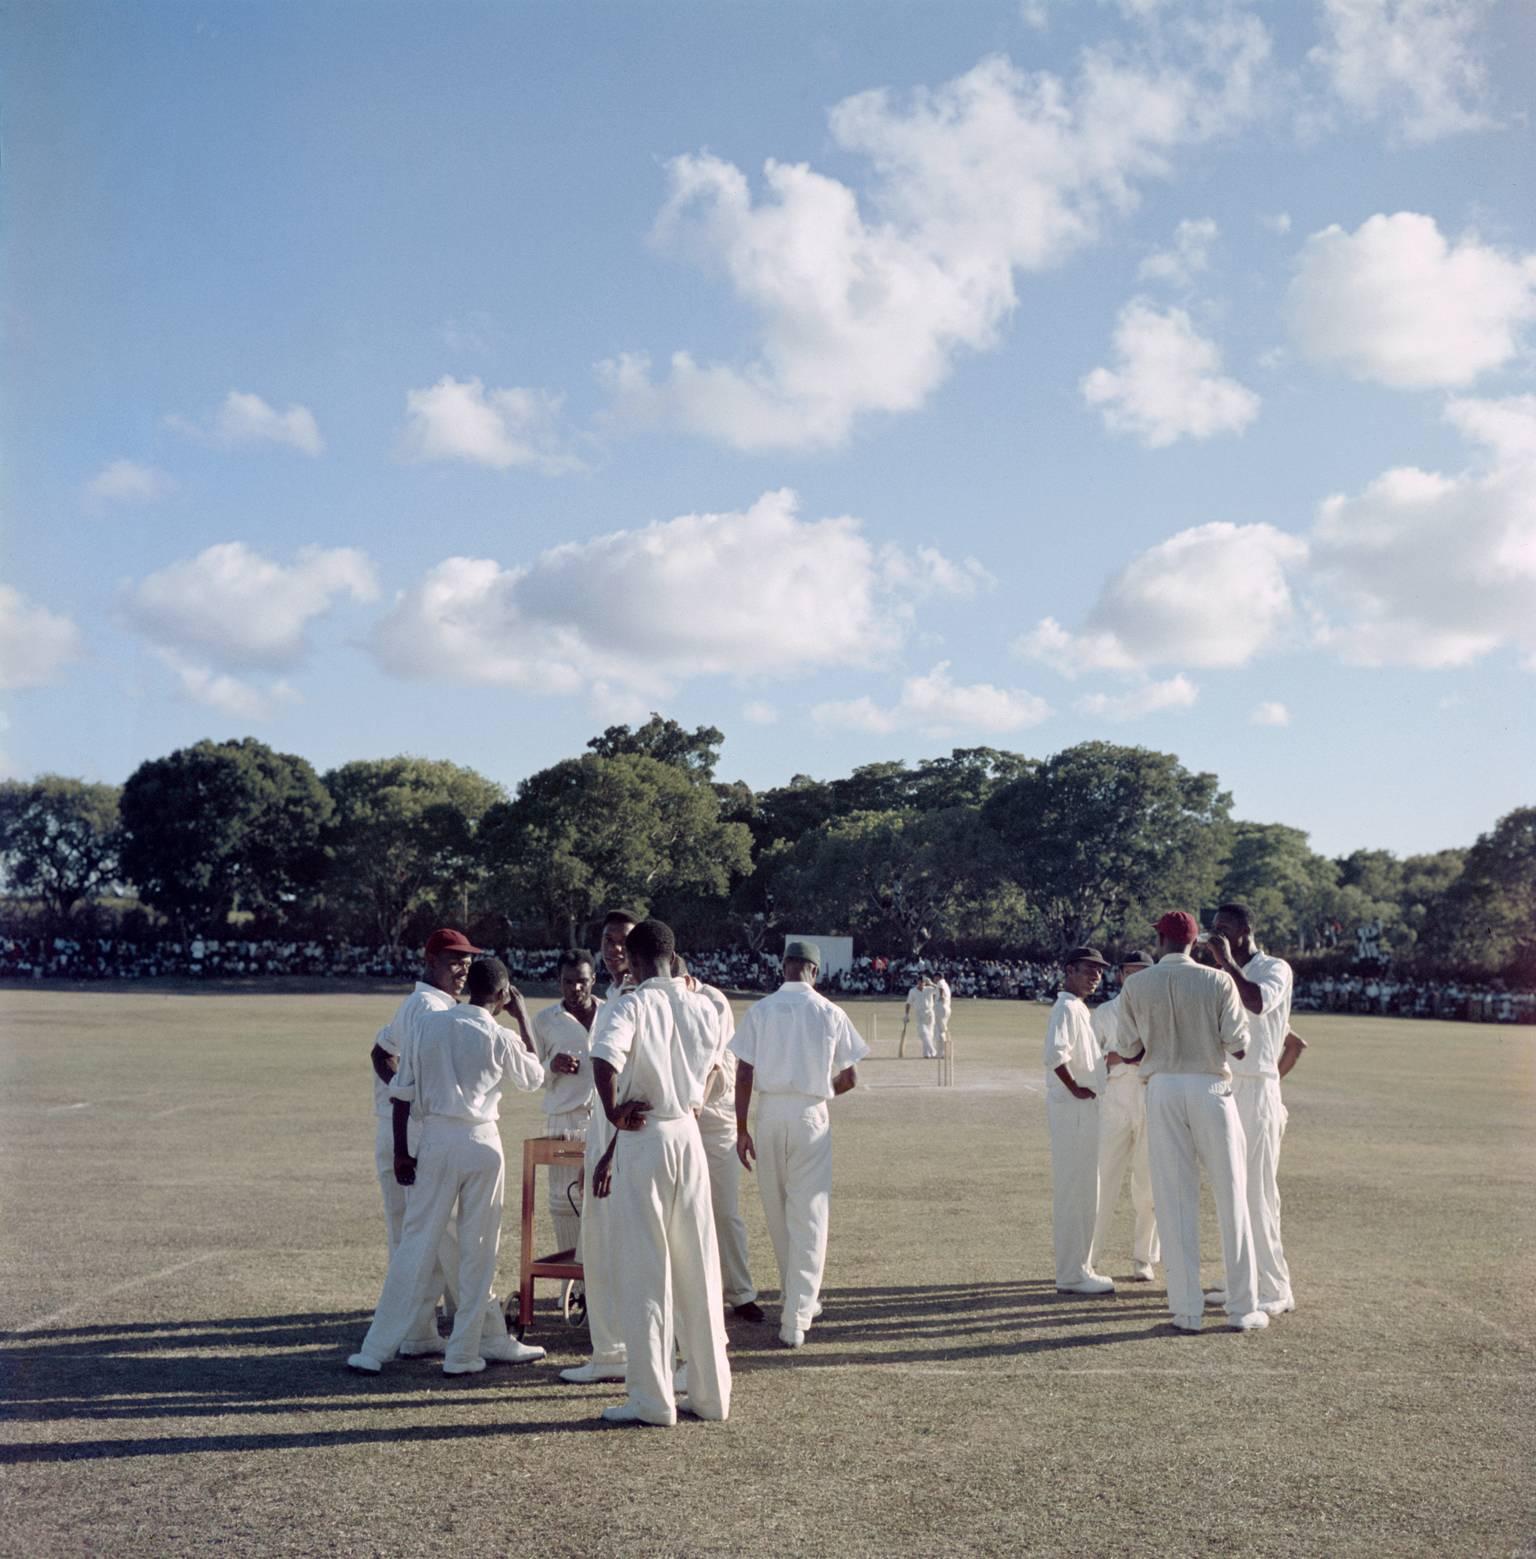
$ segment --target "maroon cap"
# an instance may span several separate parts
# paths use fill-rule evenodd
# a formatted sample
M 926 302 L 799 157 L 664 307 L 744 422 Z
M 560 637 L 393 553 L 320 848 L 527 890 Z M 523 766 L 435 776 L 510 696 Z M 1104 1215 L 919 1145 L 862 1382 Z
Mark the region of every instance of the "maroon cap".
M 1187 946 L 1195 942 L 1199 935 L 1199 928 L 1194 916 L 1184 911 L 1171 911 L 1164 914 L 1156 923 L 1155 928 L 1159 935 L 1172 942 L 1180 943 Z
M 427 957 L 432 957 L 445 952 L 466 953 L 481 953 L 487 950 L 474 946 L 462 932 L 451 928 L 444 928 L 433 932 L 426 941 L 425 952 Z

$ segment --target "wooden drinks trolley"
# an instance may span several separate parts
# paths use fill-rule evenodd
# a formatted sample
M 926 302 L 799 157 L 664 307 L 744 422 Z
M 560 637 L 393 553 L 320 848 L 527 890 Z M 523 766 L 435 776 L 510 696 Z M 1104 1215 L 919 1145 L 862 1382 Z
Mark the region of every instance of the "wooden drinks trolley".
M 541 1166 L 582 1166 L 586 1152 L 582 1142 L 550 1137 L 526 1138 L 523 1145 L 521 1208 L 520 1269 L 515 1321 L 513 1317 L 513 1300 L 509 1297 L 505 1308 L 509 1327 L 520 1339 L 531 1324 L 534 1311 L 534 1283 L 539 1279 L 567 1282 L 581 1280 L 584 1276 L 582 1264 L 575 1259 L 575 1250 L 561 1251 L 536 1259 L 533 1253 L 537 1169 Z

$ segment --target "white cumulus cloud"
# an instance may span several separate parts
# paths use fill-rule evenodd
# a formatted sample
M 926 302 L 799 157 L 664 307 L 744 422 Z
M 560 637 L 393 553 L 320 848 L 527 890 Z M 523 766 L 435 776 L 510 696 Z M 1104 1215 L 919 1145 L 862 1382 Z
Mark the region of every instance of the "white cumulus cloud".
M 1455 399 L 1447 407 L 1447 418 L 1484 456 L 1468 470 L 1449 475 L 1408 467 L 1387 471 L 1355 496 L 1332 496 L 1321 504 L 1313 534 L 1313 574 L 1329 619 L 1321 640 L 1348 661 L 1367 665 L 1464 666 L 1506 645 L 1529 657 L 1536 652 L 1536 395 L 1495 400 Z
M 498 469 L 530 468 L 552 476 L 580 469 L 582 464 L 567 448 L 561 426 L 562 398 L 546 391 L 516 387 L 487 390 L 479 378 L 460 381 L 446 375 L 432 386 L 407 392 L 407 419 L 399 444 L 405 458 L 423 461 L 462 461 Z
M 751 724 L 765 726 L 777 723 L 779 719 L 779 711 L 775 706 L 764 701 L 750 701 L 742 708 L 743 717 Z
M 291 565 L 276 563 L 238 541 L 211 546 L 193 558 L 170 565 L 125 588 L 122 604 L 131 622 L 145 636 L 163 648 L 214 660 L 224 665 L 284 668 L 296 664 L 305 655 L 308 624 L 328 611 L 338 597 L 372 601 L 379 591 L 372 563 L 356 549 L 302 548 Z
M 1185 709 L 1194 705 L 1198 697 L 1198 687 L 1181 673 L 1163 681 L 1149 681 L 1127 692 L 1111 695 L 1101 693 L 1086 695 L 1077 701 L 1077 709 L 1084 714 L 1114 721 L 1125 721 L 1171 709 Z
M 939 662 L 927 674 L 906 679 L 894 706 L 880 706 L 867 696 L 852 700 L 820 703 L 812 708 L 812 719 L 819 725 L 882 734 L 915 729 L 931 736 L 960 731 L 999 735 L 1023 730 L 1048 718 L 1052 711 L 1043 699 L 1025 690 L 1002 688 L 989 683 L 957 684 L 950 675 L 950 662 Z
M 1521 330 L 1536 316 L 1536 254 L 1511 254 L 1469 236 L 1451 244 L 1431 216 L 1410 212 L 1373 215 L 1352 234 L 1335 225 L 1311 236 L 1304 248 L 1288 294 L 1293 330 L 1300 348 L 1315 361 L 1333 363 L 1354 377 L 1404 389 L 1465 386 L 1481 374 L 1506 364 L 1519 351 Z
M 1218 225 L 1213 219 L 1182 219 L 1176 227 L 1172 244 L 1168 249 L 1155 251 L 1146 257 L 1139 266 L 1138 273 L 1140 279 L 1166 283 L 1175 287 L 1188 287 L 1195 276 L 1209 269 L 1211 248 L 1219 235 Z
M 30 601 L 14 588 L 0 583 L 0 689 L 15 690 L 43 686 L 56 681 L 63 669 L 83 656 L 83 638 L 77 625 L 70 618 Z
M 1135 671 L 1151 665 L 1174 663 L 1208 668 L 1239 667 L 1270 646 L 1291 626 L 1297 611 L 1290 578 L 1308 556 L 1303 540 L 1266 524 L 1241 525 L 1219 522 L 1184 530 L 1147 550 L 1111 577 L 1102 590 L 1081 632 L 1073 633 L 1049 617 L 1016 642 L 1015 649 L 1068 675 L 1097 670 Z
M 1490 0 L 1320 0 L 1322 41 L 1309 52 L 1310 63 L 1321 71 L 1333 94 L 1355 116 L 1365 121 L 1388 120 L 1406 142 L 1427 142 L 1450 134 L 1489 127 L 1487 68 L 1478 51 L 1478 29 L 1491 7 Z
M 165 419 L 166 425 L 198 441 L 223 449 L 234 449 L 264 444 L 288 446 L 312 457 L 322 454 L 324 446 L 315 417 L 307 407 L 296 403 L 281 412 L 254 393 L 231 390 L 212 417 L 201 423 L 174 413 Z
M 1221 353 L 1216 344 L 1198 333 L 1184 309 L 1162 310 L 1140 299 L 1131 301 L 1120 313 L 1114 334 L 1115 366 L 1094 368 L 1080 383 L 1086 403 L 1100 409 L 1106 426 L 1113 432 L 1134 436 L 1148 448 L 1163 448 L 1185 437 L 1200 439 L 1244 430 L 1259 413 L 1260 396 L 1221 372 Z
M 656 225 L 656 239 L 719 273 L 759 322 L 757 352 L 743 363 L 710 363 L 678 350 L 658 378 L 644 353 L 623 354 L 599 366 L 620 420 L 675 425 L 744 450 L 833 446 L 844 442 L 858 416 L 914 410 L 946 379 L 959 353 L 992 348 L 1016 302 L 1015 274 L 1055 267 L 1099 236 L 1107 221 L 1134 205 L 1139 184 L 1168 174 L 1176 150 L 1219 132 L 1248 115 L 1270 38 L 1256 17 L 1221 10 L 1163 30 L 1146 54 L 1087 50 L 1074 79 L 1024 71 L 997 55 L 936 89 L 921 88 L 904 100 L 883 89 L 850 96 L 830 112 L 831 140 L 871 170 L 864 192 L 802 164 L 767 161 L 759 191 L 740 168 L 708 153 L 678 157 L 669 164 L 670 195 Z
M 172 672 L 183 695 L 189 700 L 241 720 L 262 721 L 271 718 L 281 706 L 298 701 L 298 692 L 285 681 L 279 680 L 262 687 L 182 656 L 173 649 L 156 649 L 156 655 Z
M 98 503 L 138 503 L 151 502 L 174 492 L 176 484 L 170 476 L 154 467 L 127 459 L 121 459 L 108 464 L 90 480 L 86 487 L 87 497 Z
M 1268 727 L 1284 727 L 1290 724 L 1290 714 L 1288 708 L 1283 702 L 1273 701 L 1262 701 L 1250 712 L 1249 723 L 1254 725 Z
M 401 594 L 371 639 L 374 653 L 387 671 L 409 678 L 443 677 L 561 692 L 594 686 L 635 689 L 706 675 L 748 676 L 820 667 L 873 665 L 900 646 L 916 595 L 940 588 L 961 596 L 975 587 L 969 571 L 935 553 L 919 566 L 893 569 L 891 554 L 872 545 L 856 517 L 802 520 L 793 491 L 770 491 L 743 512 L 695 514 L 549 549 L 527 564 L 508 568 L 490 559 L 450 558 L 434 568 L 420 584 Z

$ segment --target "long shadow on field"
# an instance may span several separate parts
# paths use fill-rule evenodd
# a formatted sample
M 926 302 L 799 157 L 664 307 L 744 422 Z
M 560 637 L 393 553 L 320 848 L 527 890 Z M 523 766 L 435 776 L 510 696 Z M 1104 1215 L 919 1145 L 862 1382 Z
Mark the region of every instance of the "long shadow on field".
M 583 1431 L 602 1427 L 598 1421 L 549 1417 L 552 1383 L 545 1374 L 497 1369 L 464 1379 L 445 1378 L 436 1359 L 398 1361 L 378 1380 L 352 1374 L 342 1364 L 370 1318 L 366 1310 L 52 1329 L 7 1334 L 0 1349 L 0 1418 L 21 1424 L 124 1423 L 315 1416 L 333 1427 L 338 1415 L 360 1415 L 370 1421 L 351 1427 L 264 1433 L 129 1435 L 119 1439 L 38 1444 L 0 1443 L 0 1464 L 370 1443 L 447 1441 L 477 1437 Z M 475 1415 L 471 1423 L 422 1423 L 422 1415 L 465 1410 Z M 501 1409 L 507 1416 L 484 1422 L 486 1409 Z
M 1129 1343 L 1165 1333 L 1168 1319 L 1164 1293 L 1137 1285 L 1105 1298 L 1059 1295 L 1050 1280 L 1020 1280 L 1007 1282 L 837 1289 L 824 1293 L 825 1309 L 810 1335 L 810 1345 L 795 1354 L 795 1368 L 858 1365 L 938 1364 L 972 1360 L 998 1361 L 1037 1354 Z M 744 1372 L 774 1366 L 774 1354 L 737 1355 L 734 1367 Z

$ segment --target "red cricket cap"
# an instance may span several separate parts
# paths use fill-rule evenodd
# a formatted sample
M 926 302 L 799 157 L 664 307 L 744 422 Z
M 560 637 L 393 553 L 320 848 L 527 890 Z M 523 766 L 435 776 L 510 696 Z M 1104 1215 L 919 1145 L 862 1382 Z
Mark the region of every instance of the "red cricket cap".
M 1155 928 L 1158 933 L 1172 942 L 1178 942 L 1188 945 L 1196 941 L 1199 935 L 1199 928 L 1194 916 L 1184 911 L 1171 911 L 1164 914 L 1156 923 Z
M 433 932 L 428 938 L 425 945 L 426 956 L 431 957 L 447 952 L 481 953 L 487 951 L 472 944 L 462 932 L 451 928 L 444 928 Z

